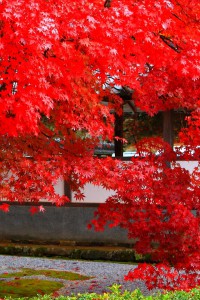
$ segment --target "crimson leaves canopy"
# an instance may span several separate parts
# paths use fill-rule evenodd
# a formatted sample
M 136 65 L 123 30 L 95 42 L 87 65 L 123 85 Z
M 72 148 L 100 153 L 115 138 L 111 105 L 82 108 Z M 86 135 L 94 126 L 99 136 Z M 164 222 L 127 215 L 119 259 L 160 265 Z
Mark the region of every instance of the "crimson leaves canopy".
M 116 195 L 108 199 L 105 205 L 100 206 L 93 224 L 100 231 L 108 221 L 112 227 L 119 225 L 128 230 L 129 237 L 136 241 L 135 249 L 139 253 L 151 253 L 153 260 L 161 263 L 156 266 L 141 265 L 132 273 L 128 274 L 128 279 L 145 278 L 149 287 L 157 286 L 163 288 L 190 288 L 200 283 L 200 278 L 197 272 L 200 268 L 200 236 L 199 231 L 200 221 L 199 208 L 200 190 L 199 186 L 200 176 L 199 169 L 195 168 L 192 174 L 175 164 L 176 155 L 168 144 L 159 139 L 148 139 L 138 144 L 138 151 L 146 153 L 145 157 L 134 158 L 128 163 L 108 158 L 102 159 L 93 157 L 94 147 L 102 140 L 111 140 L 114 134 L 113 129 L 114 116 L 111 111 L 121 114 L 121 99 L 112 93 L 112 85 L 127 86 L 134 90 L 133 99 L 135 106 L 151 115 L 164 111 L 181 108 L 192 112 L 187 121 L 189 125 L 180 132 L 180 141 L 188 146 L 187 158 L 199 160 L 198 146 L 200 141 L 200 39 L 200 4 L 198 0 L 144 0 L 100 1 L 74 0 L 69 2 L 61 0 L 0 0 L 0 7 L 0 145 L 0 180 L 1 198 L 10 201 L 30 201 L 34 203 L 44 198 L 59 206 L 69 199 L 65 196 L 60 197 L 54 193 L 53 185 L 60 176 L 65 179 L 73 190 L 77 192 L 77 198 L 82 198 L 81 189 L 88 181 L 116 191 Z M 108 76 L 112 78 L 109 89 L 105 89 Z M 101 103 L 104 97 L 109 98 L 107 107 Z M 159 156 L 153 155 L 152 148 L 161 151 Z M 8 211 L 8 205 L 2 204 L 1 209 Z M 172 168 L 168 168 L 166 161 L 171 161 Z

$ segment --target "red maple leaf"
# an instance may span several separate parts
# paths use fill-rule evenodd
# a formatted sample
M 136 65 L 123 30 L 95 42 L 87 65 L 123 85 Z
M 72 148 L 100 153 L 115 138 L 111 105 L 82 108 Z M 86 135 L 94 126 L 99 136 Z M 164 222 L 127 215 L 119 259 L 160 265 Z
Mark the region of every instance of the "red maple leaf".
M 9 212 L 10 206 L 11 205 L 5 203 L 0 205 L 0 210 L 4 211 L 5 212 Z
M 31 214 L 32 215 L 33 215 L 39 212 L 39 208 L 34 206 L 29 209 L 29 210 Z

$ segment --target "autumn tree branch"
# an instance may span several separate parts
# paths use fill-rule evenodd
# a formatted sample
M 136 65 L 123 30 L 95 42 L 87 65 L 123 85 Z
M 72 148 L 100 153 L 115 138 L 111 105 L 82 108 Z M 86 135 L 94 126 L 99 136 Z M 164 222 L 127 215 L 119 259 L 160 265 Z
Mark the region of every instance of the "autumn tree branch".
M 104 7 L 109 8 L 111 7 L 111 4 L 112 0 L 106 0 L 104 3 Z
M 173 41 L 169 38 L 163 35 L 160 35 L 160 37 L 165 44 L 178 53 L 182 52 L 181 51 L 181 49 L 177 44 L 173 43 Z

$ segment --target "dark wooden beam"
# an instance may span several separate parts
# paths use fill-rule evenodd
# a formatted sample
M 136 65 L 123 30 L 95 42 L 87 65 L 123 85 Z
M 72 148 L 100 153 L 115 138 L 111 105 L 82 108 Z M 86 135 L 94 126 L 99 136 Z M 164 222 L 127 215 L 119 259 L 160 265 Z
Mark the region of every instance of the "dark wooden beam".
M 118 137 L 123 138 L 123 114 L 121 115 L 115 114 L 115 136 Z M 123 157 L 123 142 L 120 140 L 116 139 L 114 140 L 115 146 L 115 157 Z
M 163 137 L 164 141 L 165 141 L 170 144 L 171 147 L 173 147 L 174 143 L 174 135 L 173 116 L 174 115 L 173 110 L 168 110 L 170 111 L 164 111 L 163 114 Z
M 173 149 L 174 143 L 174 127 L 173 129 L 174 121 L 174 114 L 173 110 L 168 110 L 170 111 L 164 111 L 163 114 L 163 138 L 165 142 L 167 142 Z M 170 162 L 168 161 L 166 161 L 166 164 L 169 169 L 171 166 Z
M 64 181 L 64 195 L 66 196 L 71 200 L 72 199 L 72 195 L 70 187 L 68 183 L 66 182 L 68 181 Z

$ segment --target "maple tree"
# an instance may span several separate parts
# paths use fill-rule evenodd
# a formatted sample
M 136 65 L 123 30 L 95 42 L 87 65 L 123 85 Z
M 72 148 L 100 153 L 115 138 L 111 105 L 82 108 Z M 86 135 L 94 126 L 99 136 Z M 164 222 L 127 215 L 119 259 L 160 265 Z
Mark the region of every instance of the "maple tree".
M 188 289 L 199 284 L 200 256 L 199 252 L 200 242 L 199 225 L 200 173 L 197 166 L 191 174 L 176 163 L 177 155 L 182 155 L 182 158 L 199 161 L 200 121 L 199 115 L 200 93 L 200 40 L 200 4 L 198 0 L 139 0 L 135 1 L 121 0 L 94 1 L 32 0 L 0 0 L 0 7 L 0 125 L 0 160 L 1 198 L 13 202 L 29 201 L 35 203 L 44 198 L 59 206 L 70 200 L 65 196 L 60 196 L 55 193 L 53 185 L 59 178 L 64 178 L 76 193 L 77 200 L 83 198 L 81 189 L 87 181 L 116 191 L 115 196 L 109 198 L 105 204 L 100 206 L 92 223 L 97 230 L 101 230 L 107 222 L 112 226 L 121 226 L 127 229 L 129 237 L 135 239 L 135 248 L 138 253 L 150 253 L 154 261 L 159 262 L 156 266 L 139 265 L 134 271 L 127 275 L 127 279 L 145 278 L 149 287 L 174 288 Z M 181 108 L 192 112 L 191 116 L 187 118 L 188 126 L 180 131 L 180 142 L 185 144 L 184 152 L 175 153 L 171 147 L 160 138 L 145 138 L 136 145 L 139 155 L 133 158 L 129 163 L 110 158 L 101 159 L 93 156 L 95 146 L 102 140 L 112 140 L 114 133 L 113 124 L 115 119 L 112 110 L 121 115 L 122 99 L 113 92 L 114 86 L 129 87 L 133 90 L 133 104 L 151 116 L 161 111 L 167 111 Z M 2 203 L 0 210 L 9 211 L 9 204 Z M 30 212 L 43 211 L 43 207 L 34 206 Z M 102 104 L 103 98 L 107 98 L 107 105 Z M 107 86 L 108 77 L 112 79 Z M 166 162 L 171 162 L 171 169 Z

